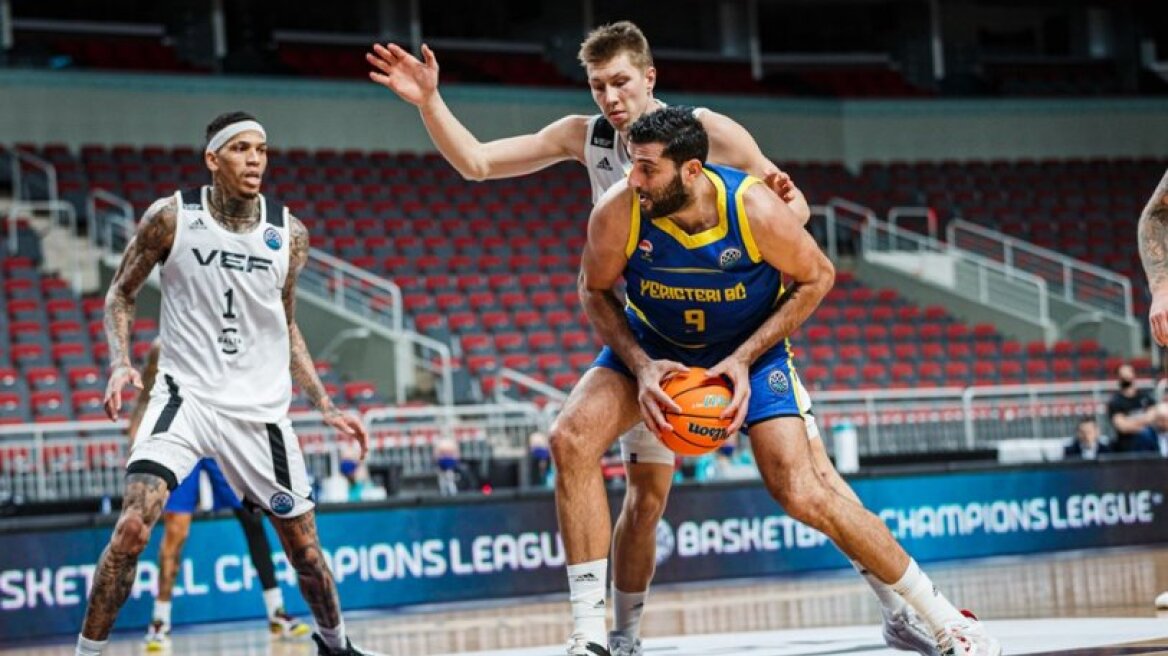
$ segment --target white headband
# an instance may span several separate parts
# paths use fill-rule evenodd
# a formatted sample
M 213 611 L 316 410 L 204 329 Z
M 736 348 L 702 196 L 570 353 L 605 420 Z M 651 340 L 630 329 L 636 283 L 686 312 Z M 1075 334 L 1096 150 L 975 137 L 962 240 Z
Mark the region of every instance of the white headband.
M 212 153 L 216 152 L 226 144 L 226 143 L 239 134 L 246 131 L 257 131 L 266 139 L 266 133 L 261 124 L 253 120 L 245 120 L 239 122 L 233 123 L 226 126 L 213 136 L 207 144 L 206 151 Z

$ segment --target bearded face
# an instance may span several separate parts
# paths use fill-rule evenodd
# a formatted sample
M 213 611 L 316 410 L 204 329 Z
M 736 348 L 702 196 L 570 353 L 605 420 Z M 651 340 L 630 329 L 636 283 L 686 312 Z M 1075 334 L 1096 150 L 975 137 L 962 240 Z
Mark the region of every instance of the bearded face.
M 647 187 L 642 187 L 637 190 L 642 216 L 647 219 L 654 219 L 671 215 L 686 206 L 689 201 L 690 196 L 682 181 L 680 170 L 677 170 L 668 182 L 655 188 Z

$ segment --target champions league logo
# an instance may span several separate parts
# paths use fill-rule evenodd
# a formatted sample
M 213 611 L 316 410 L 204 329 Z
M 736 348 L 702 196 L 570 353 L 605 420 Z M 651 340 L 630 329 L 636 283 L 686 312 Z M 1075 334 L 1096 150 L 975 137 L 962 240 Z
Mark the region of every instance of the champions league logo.
M 291 495 L 285 492 L 278 492 L 271 497 L 269 504 L 272 511 L 278 515 L 284 515 L 292 511 L 294 507 L 294 500 Z
M 742 252 L 739 249 L 731 247 L 722 251 L 719 257 L 719 265 L 722 269 L 726 269 L 732 266 L 740 260 L 742 256 Z
M 667 561 L 672 556 L 676 546 L 676 542 L 673 529 L 663 517 L 656 526 L 656 564 L 660 565 Z
M 263 234 L 264 243 L 272 250 L 279 250 L 282 245 L 282 240 L 278 231 L 272 227 L 268 227 Z
M 785 374 L 780 369 L 775 369 L 768 375 L 767 382 L 769 388 L 776 394 L 785 394 L 789 388 L 789 383 Z

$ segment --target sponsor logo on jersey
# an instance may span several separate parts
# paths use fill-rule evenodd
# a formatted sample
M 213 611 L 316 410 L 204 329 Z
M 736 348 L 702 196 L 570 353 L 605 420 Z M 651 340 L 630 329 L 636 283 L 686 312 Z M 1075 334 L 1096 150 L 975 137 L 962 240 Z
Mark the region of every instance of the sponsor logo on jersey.
M 188 225 L 189 229 L 196 230 L 206 230 L 207 226 L 201 217 L 198 217 Z
M 233 355 L 239 353 L 239 348 L 242 343 L 242 338 L 240 337 L 236 328 L 229 327 L 223 329 L 217 340 L 224 354 Z
M 722 251 L 719 256 L 719 266 L 724 269 L 726 269 L 732 266 L 740 260 L 742 256 L 741 250 L 731 247 Z
M 215 261 L 223 269 L 238 271 L 243 271 L 247 273 L 258 270 L 270 270 L 274 260 L 249 255 L 214 249 L 205 255 L 197 248 L 191 248 L 198 263 L 202 266 L 211 266 Z
M 268 227 L 263 234 L 263 238 L 266 245 L 273 250 L 279 250 L 282 245 L 282 239 L 279 232 L 273 227 Z
M 768 375 L 767 382 L 769 388 L 776 394 L 785 394 L 789 389 L 789 382 L 786 376 L 781 370 L 775 369 Z
M 269 505 L 272 511 L 279 515 L 284 515 L 292 511 L 295 505 L 293 497 L 289 494 L 281 491 L 276 493 L 270 498 Z
M 602 148 L 611 148 L 613 145 L 613 139 L 610 137 L 594 134 L 590 141 L 590 145 Z
M 641 253 L 642 258 L 647 261 L 651 261 L 654 248 L 652 242 L 647 239 L 642 239 L 638 245 L 638 249 Z
M 196 203 L 194 204 L 183 204 L 183 210 L 199 211 L 203 209 L 201 204 Z
M 605 157 L 597 163 L 596 168 L 600 170 L 609 171 L 613 171 L 613 168 L 607 157 Z

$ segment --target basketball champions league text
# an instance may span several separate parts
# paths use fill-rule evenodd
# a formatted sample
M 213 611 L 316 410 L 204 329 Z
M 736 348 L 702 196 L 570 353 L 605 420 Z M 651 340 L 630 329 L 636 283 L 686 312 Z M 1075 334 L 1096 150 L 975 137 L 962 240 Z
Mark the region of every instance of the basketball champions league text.
M 1156 520 L 1156 510 L 1164 504 L 1161 491 L 1142 490 L 1091 493 L 882 508 L 876 511 L 897 537 L 919 540 L 947 540 L 977 535 L 1064 533 L 1101 530 L 1120 525 L 1152 525 Z M 430 539 L 407 542 L 378 542 L 334 546 L 324 552 L 338 584 L 372 584 L 413 579 L 467 578 L 519 571 L 557 571 L 565 565 L 564 548 L 557 532 L 544 531 L 513 534 L 486 534 L 468 538 Z M 783 514 L 679 522 L 674 530 L 663 522 L 658 538 L 673 543 L 658 554 L 659 560 L 712 557 L 739 553 L 821 549 L 834 552 L 824 536 Z M 0 610 L 7 611 L 45 607 L 75 606 L 84 602 L 93 579 L 93 564 L 64 564 L 54 568 L 0 570 Z M 213 561 L 185 559 L 180 568 L 175 595 L 200 596 L 214 593 L 233 594 L 255 589 L 260 584 L 245 552 L 222 554 Z M 136 598 L 157 592 L 158 566 L 145 559 L 140 563 L 132 596 Z M 278 576 L 285 585 L 295 585 L 296 575 L 281 552 L 273 554 Z

